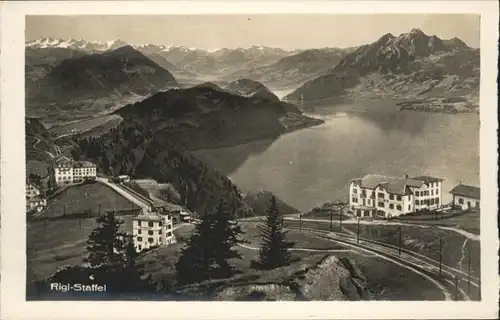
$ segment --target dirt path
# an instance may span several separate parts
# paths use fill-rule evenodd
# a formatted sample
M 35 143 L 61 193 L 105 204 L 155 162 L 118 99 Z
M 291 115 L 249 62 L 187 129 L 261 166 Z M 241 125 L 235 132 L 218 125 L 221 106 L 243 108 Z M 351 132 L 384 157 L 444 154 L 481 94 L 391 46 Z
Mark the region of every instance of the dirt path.
M 50 152 L 46 150 L 39 149 L 37 146 L 40 141 L 41 141 L 40 138 L 33 136 L 28 136 L 31 138 L 36 139 L 36 141 L 33 145 L 33 148 L 38 151 L 47 153 L 51 158 L 52 158 L 56 157 Z

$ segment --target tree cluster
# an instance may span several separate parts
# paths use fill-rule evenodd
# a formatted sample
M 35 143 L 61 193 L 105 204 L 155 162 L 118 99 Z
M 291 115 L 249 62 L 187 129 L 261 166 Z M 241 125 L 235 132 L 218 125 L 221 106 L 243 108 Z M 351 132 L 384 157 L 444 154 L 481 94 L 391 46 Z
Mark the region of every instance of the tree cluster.
M 241 256 L 234 247 L 242 240 L 239 237 L 242 232 L 241 228 L 234 219 L 234 215 L 226 203 L 222 199 L 214 212 L 205 214 L 195 228 L 195 231 L 187 242 L 187 246 L 183 250 L 176 265 L 177 277 L 177 282 L 181 285 L 212 279 L 231 277 L 236 271 L 230 263 L 230 259 L 241 259 Z

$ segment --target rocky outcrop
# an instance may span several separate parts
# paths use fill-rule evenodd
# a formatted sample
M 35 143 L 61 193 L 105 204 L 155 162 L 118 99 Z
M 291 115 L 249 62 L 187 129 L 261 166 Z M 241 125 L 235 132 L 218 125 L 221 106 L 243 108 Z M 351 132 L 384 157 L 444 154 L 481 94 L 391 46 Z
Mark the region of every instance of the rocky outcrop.
M 311 268 L 306 267 L 298 272 L 288 281 L 281 283 L 262 283 L 246 284 L 234 286 L 227 286 L 215 292 L 213 297 L 215 300 L 236 301 L 291 301 L 347 301 L 370 300 L 371 296 L 367 288 L 367 281 L 365 277 L 358 268 L 353 261 L 346 258 L 341 258 L 331 255 L 326 257 L 319 263 L 315 266 Z

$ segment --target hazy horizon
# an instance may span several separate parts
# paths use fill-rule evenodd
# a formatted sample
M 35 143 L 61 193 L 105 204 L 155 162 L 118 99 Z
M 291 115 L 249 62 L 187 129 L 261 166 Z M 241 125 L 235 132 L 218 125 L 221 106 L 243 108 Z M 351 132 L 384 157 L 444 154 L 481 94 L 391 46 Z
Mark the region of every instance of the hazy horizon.
M 443 39 L 459 38 L 472 48 L 479 48 L 480 15 L 471 14 L 397 14 L 349 15 L 345 14 L 333 15 L 329 14 L 285 15 L 191 15 L 121 16 L 103 15 L 81 16 L 26 16 L 25 42 L 42 38 L 81 39 L 88 41 L 107 41 L 119 39 L 132 45 L 151 44 L 169 46 L 181 46 L 209 50 L 224 48 L 248 48 L 254 46 L 265 46 L 288 50 L 331 47 L 346 48 L 372 43 L 386 33 L 391 33 L 396 36 L 409 32 L 412 28 L 420 29 L 429 36 L 435 35 Z

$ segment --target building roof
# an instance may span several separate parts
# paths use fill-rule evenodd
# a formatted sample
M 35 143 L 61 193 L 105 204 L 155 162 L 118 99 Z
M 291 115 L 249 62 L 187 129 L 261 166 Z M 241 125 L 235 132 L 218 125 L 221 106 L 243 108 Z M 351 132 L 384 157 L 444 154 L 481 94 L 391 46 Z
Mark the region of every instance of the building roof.
M 77 168 L 93 168 L 97 165 L 89 161 L 75 161 L 73 164 L 74 167 Z
M 27 199 L 29 200 L 27 201 L 32 202 L 39 202 L 44 200 L 44 199 L 38 196 L 35 196 Z
M 162 219 L 162 217 L 158 215 L 148 214 L 142 214 L 138 215 L 133 218 L 134 220 L 151 221 L 161 221 Z
M 406 194 L 411 191 L 406 188 L 408 187 L 420 187 L 425 183 L 422 181 L 406 178 L 400 178 L 390 177 L 379 175 L 367 175 L 361 178 L 352 180 L 364 188 L 374 189 L 378 186 L 381 186 L 390 193 L 398 194 L 402 195 Z
M 425 182 L 426 184 L 440 182 L 444 181 L 444 179 L 430 176 L 424 176 L 426 175 L 422 176 L 412 177 L 411 179 Z
M 463 196 L 476 199 L 480 199 L 480 188 L 472 186 L 461 184 L 460 184 L 456 186 L 449 192 L 454 195 Z

